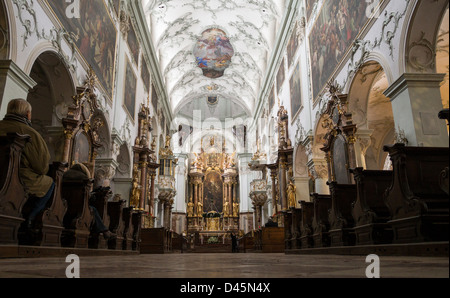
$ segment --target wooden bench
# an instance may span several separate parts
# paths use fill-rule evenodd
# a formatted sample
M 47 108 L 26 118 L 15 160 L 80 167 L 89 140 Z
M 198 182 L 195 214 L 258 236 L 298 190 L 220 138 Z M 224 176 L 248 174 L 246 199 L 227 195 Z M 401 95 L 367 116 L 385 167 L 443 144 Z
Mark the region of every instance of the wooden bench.
M 289 209 L 289 211 L 283 212 L 284 228 L 285 226 L 284 233 L 285 250 L 290 250 L 291 248 L 291 242 L 293 233 L 292 228 L 292 213 Z
M 354 221 L 352 214 L 352 205 L 356 200 L 356 185 L 350 184 L 340 184 L 336 182 L 330 182 L 328 183 L 330 190 L 332 205 L 329 216 L 330 228 L 330 244 L 332 247 L 343 246 L 352 246 L 355 244 Z
M 284 233 L 285 228 L 269 227 L 264 227 L 260 232 L 261 241 L 261 245 L 262 245 L 261 249 L 263 253 L 285 253 L 285 242 Z
M 330 240 L 329 231 L 330 227 L 329 218 L 329 211 L 332 207 L 331 196 L 329 195 L 324 195 L 313 193 L 311 196 L 313 201 L 314 207 L 314 215 L 312 223 L 314 247 L 317 248 L 330 246 Z
M 67 201 L 67 211 L 63 219 L 64 229 L 61 238 L 62 247 L 88 248 L 89 244 L 89 237 L 91 233 L 91 226 L 94 220 L 94 216 L 89 207 L 89 200 L 93 182 L 93 180 L 88 178 L 80 179 L 72 179 L 66 177 L 67 171 L 63 178 L 62 187 L 62 198 Z
M 109 230 L 117 235 L 117 238 L 108 240 L 108 249 L 117 250 L 123 250 L 123 243 L 124 239 L 123 235 L 125 227 L 125 224 L 123 218 L 123 212 L 124 206 L 126 202 L 125 200 L 121 200 L 116 202 L 108 202 L 108 213 L 110 220 Z
M 239 251 L 245 253 L 249 251 L 253 251 L 254 249 L 255 244 L 255 240 L 253 235 L 254 234 L 250 232 L 239 238 Z
M 53 193 L 44 210 L 37 215 L 32 229 L 22 226 L 19 231 L 19 245 L 26 245 L 52 247 L 61 247 L 61 238 L 64 227 L 63 221 L 67 210 L 67 202 L 62 197 L 62 183 L 63 175 L 67 168 L 67 165 L 59 162 L 55 162 L 49 166 L 49 171 L 47 175 L 53 179 L 55 186 Z M 23 209 L 23 217 L 27 218 L 35 205 L 35 201 L 37 198 L 30 196 Z
M 123 234 L 123 238 L 122 249 L 125 250 L 132 250 L 133 240 L 134 242 L 133 235 L 133 231 L 132 218 L 134 211 L 134 207 L 125 207 L 127 208 L 123 208 L 122 217 L 124 225 Z
M 300 236 L 301 243 L 301 247 L 302 249 L 306 248 L 310 248 L 314 247 L 313 236 L 313 232 L 312 223 L 314 215 L 314 203 L 310 202 L 303 201 L 299 201 L 301 208 L 301 220 L 300 224 L 301 238 Z
M 393 172 L 389 171 L 364 170 L 363 168 L 351 169 L 357 186 L 357 198 L 353 206 L 352 213 L 355 224 L 356 245 L 388 244 L 392 242 L 393 232 L 389 224 L 387 223 L 390 219 L 390 213 L 388 208 L 384 201 L 383 195 L 388 187 L 392 184 Z
M 172 236 L 170 231 L 163 227 L 164 228 L 141 229 L 141 237 L 142 241 L 140 247 L 140 254 L 163 254 L 172 251 L 172 239 L 171 241 Z
M 134 212 L 132 215 L 132 221 L 133 231 L 132 236 L 133 240 L 132 245 L 132 250 L 135 251 L 140 251 L 141 235 L 143 212 L 138 211 L 140 212 Z
M 387 190 L 385 194 L 385 201 L 390 211 L 392 219 L 388 223 L 392 226 L 394 234 L 394 243 L 406 243 L 449 240 L 449 196 L 442 188 L 440 182 L 442 173 L 449 164 L 449 148 L 438 148 L 408 147 L 403 144 L 397 144 L 390 146 L 385 146 L 384 151 L 389 153 L 393 166 L 393 183 Z
M 13 133 L 6 136 L 0 136 L 0 164 L 2 169 L 0 172 L 0 244 L 18 244 L 18 233 L 20 226 L 24 221 L 22 214 L 22 209 L 28 198 L 25 188 L 19 176 L 20 163 L 22 151 L 27 143 L 30 142 L 30 137 Z
M 110 187 L 99 187 L 95 189 L 91 193 L 89 205 L 96 208 L 103 223 L 107 227 L 109 227 L 110 221 L 110 217 L 108 213 L 108 202 L 112 196 L 112 192 Z M 91 231 L 89 242 L 89 248 L 96 249 L 107 249 L 108 245 L 107 240 L 102 237 L 101 233 Z
M 290 231 L 291 229 L 291 249 L 300 249 L 301 247 L 301 232 L 300 228 L 301 222 L 301 209 L 293 208 L 291 208 L 291 214 L 292 217 Z

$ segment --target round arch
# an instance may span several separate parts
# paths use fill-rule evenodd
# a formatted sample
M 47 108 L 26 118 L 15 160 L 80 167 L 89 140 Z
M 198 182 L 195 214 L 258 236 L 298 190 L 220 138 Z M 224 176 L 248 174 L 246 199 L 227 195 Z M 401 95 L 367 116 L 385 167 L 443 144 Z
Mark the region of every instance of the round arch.
M 35 59 L 29 71 L 29 75 L 37 84 L 28 94 L 27 100 L 31 105 L 33 110 L 32 115 L 33 124 L 36 130 L 39 131 L 44 138 L 49 148 L 52 160 L 57 161 L 62 160 L 64 139 L 62 120 L 67 114 L 68 108 L 73 102 L 73 97 L 76 93 L 75 86 L 70 72 L 60 55 L 54 51 L 43 51 Z
M 449 4 L 447 0 L 436 0 L 431 4 L 426 1 L 414 1 L 408 14 L 402 32 L 402 39 L 399 57 L 404 58 L 403 62 L 399 66 L 400 74 L 405 73 L 436 73 L 436 46 L 440 27 L 444 16 L 448 8 Z
M 359 150 L 357 157 L 357 163 L 365 168 L 375 170 L 380 170 L 384 168 L 387 155 L 382 149 L 384 145 L 393 143 L 395 134 L 395 125 L 391 102 L 384 94 L 385 90 L 390 86 L 389 74 L 378 61 L 374 60 L 368 60 L 360 69 L 352 79 L 348 93 L 348 105 L 349 111 L 352 115 L 353 122 L 357 125 L 358 131 L 357 131 Z

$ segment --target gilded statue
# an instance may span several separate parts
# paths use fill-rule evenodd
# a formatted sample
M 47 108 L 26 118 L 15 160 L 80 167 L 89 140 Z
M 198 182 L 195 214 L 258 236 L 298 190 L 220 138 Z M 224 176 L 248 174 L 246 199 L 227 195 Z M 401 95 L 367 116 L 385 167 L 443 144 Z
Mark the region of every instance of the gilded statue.
M 223 206 L 223 210 L 224 214 L 225 217 L 229 217 L 230 215 L 230 207 L 228 202 L 225 202 Z
M 190 198 L 190 200 L 188 204 L 187 205 L 187 209 L 188 217 L 194 217 L 194 203 L 192 202 L 192 198 Z
M 288 202 L 288 207 L 296 207 L 296 187 L 292 180 L 290 180 L 289 183 L 287 190 Z
M 193 162 L 192 161 L 192 166 L 196 169 L 202 169 L 203 167 L 203 162 L 201 161 L 201 157 L 196 153 L 194 151 L 195 158 Z
M 134 172 L 132 186 L 130 200 L 130 206 L 139 207 L 140 198 L 141 192 L 141 187 L 139 183 L 139 174 L 137 165 L 134 165 Z
M 171 144 L 171 137 L 168 135 L 166 135 L 165 149 L 166 148 L 170 148 Z
M 224 153 L 223 169 L 227 169 L 234 168 L 236 165 L 234 161 L 234 158 L 236 153 L 231 154 L 233 155 L 225 154 Z
M 239 203 L 235 202 L 233 204 L 233 217 L 238 217 L 239 215 Z
M 203 215 L 203 205 L 201 201 L 200 200 L 197 204 L 197 216 L 200 217 Z

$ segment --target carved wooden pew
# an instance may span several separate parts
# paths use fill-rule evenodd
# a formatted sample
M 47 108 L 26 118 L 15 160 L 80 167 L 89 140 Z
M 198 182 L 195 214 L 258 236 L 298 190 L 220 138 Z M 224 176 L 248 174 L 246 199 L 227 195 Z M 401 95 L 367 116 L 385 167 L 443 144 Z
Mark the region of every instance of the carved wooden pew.
M 313 233 L 314 247 L 318 248 L 321 247 L 326 247 L 330 246 L 330 240 L 329 231 L 330 227 L 329 218 L 329 211 L 332 206 L 331 195 L 324 195 L 313 193 L 311 196 L 313 200 L 314 206 L 314 215 L 312 223 Z
M 123 238 L 122 249 L 125 250 L 132 250 L 133 238 L 133 232 L 132 217 L 134 212 L 134 208 L 132 207 L 125 207 L 127 208 L 123 208 L 122 217 L 122 218 L 124 225 L 123 234 Z
M 285 253 L 285 248 L 284 229 L 276 227 L 264 227 L 258 231 L 261 243 L 261 248 L 260 250 L 264 253 Z
M 95 189 L 91 194 L 90 201 L 90 205 L 96 208 L 102 220 L 103 224 L 107 227 L 109 227 L 110 219 L 108 212 L 108 202 L 112 196 L 112 192 L 110 187 L 100 187 Z M 89 242 L 89 248 L 96 249 L 107 249 L 108 245 L 107 240 L 99 233 L 91 231 Z
M 62 197 L 62 183 L 63 175 L 67 168 L 67 165 L 59 162 L 55 162 L 49 166 L 49 171 L 47 175 L 53 179 L 55 186 L 53 193 L 45 209 L 36 216 L 34 226 L 32 229 L 22 226 L 19 232 L 19 244 L 22 245 L 43 246 L 50 247 L 61 247 L 61 238 L 64 227 L 63 220 L 67 210 L 67 202 Z M 23 217 L 27 218 L 32 210 L 36 199 L 35 197 L 30 196 L 23 209 Z
M 123 236 L 125 225 L 123 218 L 123 211 L 126 200 L 121 200 L 117 202 L 108 202 L 108 213 L 110 220 L 109 230 L 118 236 L 114 239 L 110 239 L 108 242 L 108 248 L 115 250 L 122 250 L 123 242 L 124 239 Z
M 301 219 L 301 210 L 296 208 L 291 208 L 292 219 L 291 222 L 291 249 L 300 249 L 301 247 L 301 233 L 300 229 Z
M 284 224 L 284 233 L 285 245 L 285 249 L 288 250 L 292 249 L 291 245 L 292 235 L 293 234 L 292 227 L 292 213 L 290 209 L 289 211 L 283 212 Z
M 385 191 L 392 183 L 393 171 L 385 171 L 365 170 L 362 168 L 357 168 L 352 170 L 357 187 L 357 198 L 353 206 L 352 214 L 355 222 L 356 245 L 388 244 L 392 242 L 392 229 L 387 222 L 390 220 L 390 212 L 384 201 L 383 196 Z
M 22 152 L 26 144 L 30 141 L 30 137 L 16 134 L 7 134 L 7 136 L 0 136 L 0 165 L 2 169 L 0 172 L 0 244 L 18 244 L 18 233 L 20 225 L 25 221 L 22 215 L 22 209 L 27 200 L 27 195 L 19 175 L 20 162 Z
M 394 232 L 394 243 L 405 243 L 429 241 L 449 241 L 449 195 L 443 191 L 439 182 L 441 173 L 449 165 L 449 148 L 439 148 L 407 147 L 403 144 L 396 144 L 391 146 L 385 146 L 384 151 L 389 153 L 393 166 L 393 180 L 392 184 L 385 194 L 385 201 L 390 211 L 392 218 L 389 222 Z
M 313 241 L 313 235 L 312 222 L 314 215 L 314 204 L 311 202 L 300 201 L 301 209 L 301 221 L 300 225 L 301 237 L 300 236 L 301 244 L 301 248 L 303 249 L 308 248 L 312 248 L 314 244 Z
M 132 221 L 133 231 L 132 236 L 133 240 L 132 245 L 132 250 L 134 251 L 138 251 L 140 250 L 141 236 L 142 220 L 143 214 L 142 212 L 134 212 L 132 216 Z
M 88 178 L 75 178 L 68 176 L 70 170 L 63 175 L 62 190 L 62 198 L 67 201 L 67 211 L 64 217 L 64 229 L 62 233 L 61 242 L 63 247 L 88 248 L 89 242 L 89 237 L 94 217 L 89 207 L 89 200 L 93 182 L 93 180 Z
M 330 245 L 333 247 L 340 246 L 351 246 L 355 244 L 354 221 L 352 214 L 352 205 L 356 200 L 356 185 L 350 184 L 339 184 L 336 182 L 328 183 L 331 195 L 332 205 L 329 215 L 330 229 L 330 237 L 331 241 Z

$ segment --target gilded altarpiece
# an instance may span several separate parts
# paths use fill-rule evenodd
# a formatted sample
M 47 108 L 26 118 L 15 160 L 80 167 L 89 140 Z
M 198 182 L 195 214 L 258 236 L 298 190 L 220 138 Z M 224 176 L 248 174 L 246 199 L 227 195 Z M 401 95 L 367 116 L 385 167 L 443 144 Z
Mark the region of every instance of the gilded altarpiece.
M 239 204 L 237 176 L 238 176 L 235 160 L 235 154 L 230 154 L 225 152 L 225 144 L 221 138 L 214 135 L 207 135 L 202 140 L 201 153 L 192 153 L 189 176 L 189 188 L 187 208 L 188 226 L 188 232 L 191 233 L 199 232 L 203 238 L 213 237 L 224 238 L 229 231 L 237 233 L 239 228 Z

